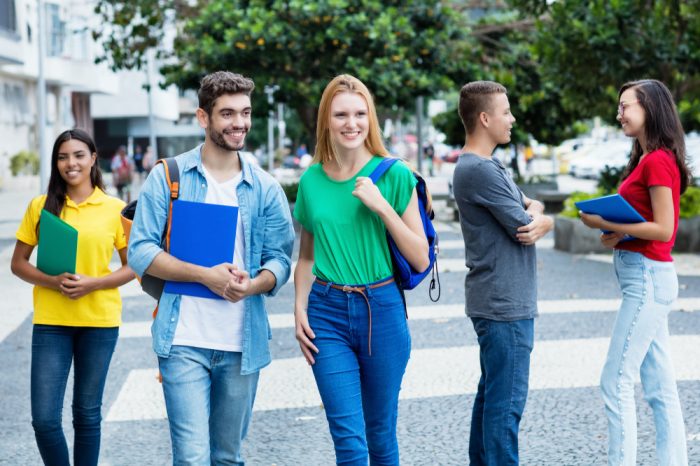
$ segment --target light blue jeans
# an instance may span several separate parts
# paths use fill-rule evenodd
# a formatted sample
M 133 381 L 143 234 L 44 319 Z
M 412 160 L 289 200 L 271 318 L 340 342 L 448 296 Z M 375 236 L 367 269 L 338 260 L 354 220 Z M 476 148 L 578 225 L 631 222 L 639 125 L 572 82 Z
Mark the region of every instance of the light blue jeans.
M 679 466 L 688 464 L 685 430 L 669 346 L 668 313 L 678 293 L 678 281 L 673 263 L 650 260 L 639 253 L 619 250 L 614 251 L 614 266 L 623 296 L 622 304 L 615 322 L 607 358 L 601 378 L 601 387 L 606 409 L 609 431 L 608 465 L 636 465 L 637 438 L 637 425 L 634 392 L 635 374 L 640 374 L 645 397 L 653 412 L 656 431 L 656 447 L 659 464 Z
M 241 454 L 241 446 L 250 421 L 258 380 L 259 372 L 241 376 L 241 353 L 173 345 L 168 358 L 159 357 L 159 366 L 163 379 L 163 387 L 171 435 L 173 458 L 173 465 L 244 465 Z

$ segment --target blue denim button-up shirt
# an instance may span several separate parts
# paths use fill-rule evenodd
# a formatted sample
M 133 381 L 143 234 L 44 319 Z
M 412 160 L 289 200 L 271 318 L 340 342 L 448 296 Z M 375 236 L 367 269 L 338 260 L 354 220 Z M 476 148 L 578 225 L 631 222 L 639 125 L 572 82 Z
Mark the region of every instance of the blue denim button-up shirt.
M 294 232 L 287 200 L 278 182 L 269 174 L 240 157 L 242 178 L 237 187 L 237 191 L 245 244 L 244 264 L 252 279 L 257 276 L 261 269 L 268 269 L 276 277 L 276 285 L 266 296 L 273 296 L 288 281 L 290 274 Z M 162 250 L 161 242 L 169 207 L 169 194 L 163 166 L 159 164 L 148 177 L 141 190 L 130 236 L 128 251 L 128 264 L 141 277 Z M 246 297 L 244 308 L 242 363 L 241 374 L 249 374 L 257 371 L 271 362 L 268 340 L 272 337 L 262 294 Z M 181 296 L 164 292 L 159 302 L 158 312 L 152 326 L 153 349 L 158 356 L 168 358 L 178 322 Z M 202 167 L 200 146 L 176 157 L 180 174 L 179 199 L 204 203 L 207 190 L 207 184 Z

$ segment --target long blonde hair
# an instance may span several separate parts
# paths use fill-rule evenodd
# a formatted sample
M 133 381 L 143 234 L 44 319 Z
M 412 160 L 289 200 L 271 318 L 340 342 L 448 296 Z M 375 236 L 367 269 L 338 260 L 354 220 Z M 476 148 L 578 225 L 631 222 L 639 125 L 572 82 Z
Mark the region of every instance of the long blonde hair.
M 364 98 L 368 106 L 369 130 L 364 145 L 371 154 L 385 157 L 390 155 L 384 145 L 373 99 L 368 89 L 359 79 L 347 74 L 341 74 L 330 81 L 323 92 L 319 106 L 316 131 L 317 143 L 313 163 L 322 163 L 334 161 L 338 157 L 331 139 L 329 127 L 331 102 L 336 95 L 345 92 L 357 94 Z

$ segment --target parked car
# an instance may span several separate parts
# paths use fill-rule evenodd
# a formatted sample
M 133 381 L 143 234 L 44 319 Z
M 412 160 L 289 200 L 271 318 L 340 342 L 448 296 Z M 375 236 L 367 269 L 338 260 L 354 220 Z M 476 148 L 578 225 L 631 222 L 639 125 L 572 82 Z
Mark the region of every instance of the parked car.
M 300 157 L 293 155 L 290 154 L 285 156 L 282 161 L 282 167 L 285 168 L 291 168 L 295 169 L 300 168 Z
M 696 136 L 692 137 L 686 137 L 686 149 L 687 161 L 692 171 L 694 180 L 696 185 L 700 185 L 700 136 Z
M 613 167 L 623 167 L 627 165 L 631 148 L 631 141 L 627 139 L 609 141 L 593 146 L 582 156 L 574 160 L 570 165 L 569 171 L 572 176 L 580 178 L 598 179 L 606 166 Z
M 567 153 L 563 154 L 558 157 L 559 163 L 559 174 L 566 174 L 570 173 L 571 169 L 571 164 L 576 161 L 583 158 L 593 150 L 597 145 L 590 143 L 577 146 L 577 148 Z

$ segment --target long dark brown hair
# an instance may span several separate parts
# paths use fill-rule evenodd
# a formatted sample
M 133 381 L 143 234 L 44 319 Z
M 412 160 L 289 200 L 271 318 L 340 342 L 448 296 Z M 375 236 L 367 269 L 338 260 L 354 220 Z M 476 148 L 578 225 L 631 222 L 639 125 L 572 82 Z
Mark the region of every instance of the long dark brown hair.
M 89 134 L 83 130 L 77 129 L 66 130 L 57 137 L 53 146 L 51 161 L 51 171 L 47 191 L 47 195 L 44 207 L 47 211 L 59 217 L 66 201 L 67 185 L 65 181 L 62 177 L 57 166 L 59 150 L 61 145 L 65 142 L 74 139 L 85 143 L 90 151 L 90 155 L 97 154 L 96 146 L 93 140 Z M 97 159 L 90 170 L 90 178 L 93 188 L 98 187 L 104 191 L 105 188 Z
M 674 155 L 680 174 L 681 194 L 685 191 L 691 180 L 691 175 L 686 158 L 685 135 L 671 92 L 662 82 L 652 79 L 645 79 L 626 83 L 621 88 L 618 95 L 618 100 L 627 89 L 633 89 L 637 97 L 638 102 L 644 110 L 645 114 L 644 132 L 647 152 L 662 149 L 669 150 Z M 629 162 L 623 173 L 622 179 L 626 179 L 637 166 L 644 151 L 638 139 L 634 139 Z

